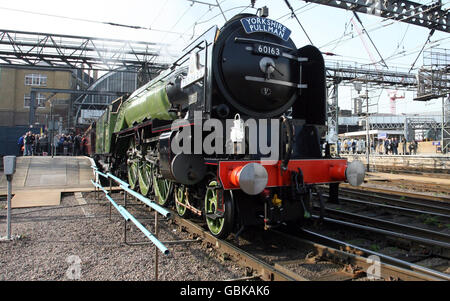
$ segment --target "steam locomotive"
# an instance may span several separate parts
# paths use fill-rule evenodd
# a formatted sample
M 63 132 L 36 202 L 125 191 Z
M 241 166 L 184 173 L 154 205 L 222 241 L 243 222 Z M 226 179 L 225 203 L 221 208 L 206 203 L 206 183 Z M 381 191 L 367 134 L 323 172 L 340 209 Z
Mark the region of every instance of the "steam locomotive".
M 173 204 L 178 214 L 183 217 L 194 215 L 204 218 L 211 233 L 218 237 L 223 237 L 248 225 L 260 224 L 267 229 L 285 223 L 300 223 L 310 216 L 313 193 L 318 184 L 329 184 L 331 198 L 337 198 L 338 184 L 345 181 L 357 186 L 364 180 L 364 168 L 361 163 L 332 157 L 321 147 L 326 129 L 326 86 L 324 61 L 320 50 L 310 45 L 298 49 L 290 37 L 291 31 L 285 26 L 264 16 L 240 14 L 232 18 L 220 29 L 212 27 L 183 50 L 183 54 L 164 72 L 128 96 L 115 100 L 95 124 L 95 152 L 93 156 L 99 168 L 127 180 L 131 188 L 151 197 L 162 206 Z

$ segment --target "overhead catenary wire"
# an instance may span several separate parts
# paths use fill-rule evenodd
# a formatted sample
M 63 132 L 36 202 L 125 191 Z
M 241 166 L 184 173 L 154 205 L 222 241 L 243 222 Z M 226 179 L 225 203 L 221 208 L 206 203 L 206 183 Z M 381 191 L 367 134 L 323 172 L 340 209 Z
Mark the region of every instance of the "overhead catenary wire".
M 193 24 L 184 31 L 181 36 L 185 35 L 188 32 L 192 29 L 192 35 L 190 36 L 190 40 L 192 40 L 194 38 L 195 34 L 195 27 L 199 24 L 205 23 L 199 21 L 203 19 L 204 15 L 205 16 L 209 13 L 215 8 L 218 6 L 216 5 L 210 5 L 203 15 L 197 18 L 197 20 L 193 22 Z M 228 0 L 225 0 L 220 3 L 222 3 Z M 186 1 L 190 1 L 192 0 L 188 0 Z
M 390 20 L 396 17 L 394 16 L 390 17 L 388 17 L 376 22 L 369 25 L 369 26 L 373 26 L 368 29 L 367 32 L 372 32 L 377 30 L 391 25 L 396 23 L 396 20 L 392 21 L 391 23 L 378 25 L 379 24 Z M 352 37 L 342 41 L 342 37 L 333 40 L 319 47 L 319 49 L 338 43 L 336 42 L 342 43 L 350 40 L 355 38 L 356 37 Z M 415 17 L 415 16 L 426 12 L 433 9 L 434 8 L 428 8 L 428 9 L 424 11 L 420 11 L 406 18 L 411 18 Z M 414 8 L 407 11 L 405 13 L 412 11 L 415 9 L 418 9 L 428 5 L 428 3 L 422 5 L 417 8 Z M 347 36 L 351 35 L 351 33 L 349 33 L 345 36 Z
M 414 54 L 420 51 L 419 48 L 423 47 L 423 46 L 422 42 L 421 44 L 415 47 L 414 47 L 408 51 L 404 51 L 397 53 L 394 54 L 386 58 L 385 57 L 385 61 L 389 61 L 409 56 Z M 441 46 L 446 44 L 450 42 L 450 41 L 444 42 L 443 44 L 443 41 L 450 39 L 450 37 L 446 37 L 446 38 L 439 39 L 434 41 L 431 41 L 427 44 L 430 46 L 424 46 L 426 47 L 422 50 L 428 49 L 441 45 Z M 407 66 L 407 68 L 410 68 L 410 64 L 407 65 L 405 64 L 402 65 Z M 430 44 L 435 44 L 440 43 L 436 45 L 432 45 Z
M 177 20 L 174 25 L 171 26 L 170 31 L 172 31 L 178 24 L 183 18 L 192 8 L 195 4 L 193 1 L 184 11 L 181 15 L 181 16 L 177 18 Z M 165 37 L 160 41 L 161 46 L 162 45 L 158 50 L 157 52 L 160 53 L 163 49 L 166 46 L 163 44 L 165 40 L 166 42 L 167 36 L 163 36 Z M 181 34 L 180 33 L 180 37 L 184 35 L 185 33 Z M 177 38 L 178 40 L 178 37 Z
M 171 34 L 176 34 L 180 35 L 180 32 L 176 32 L 165 30 L 148 27 L 146 27 L 135 25 L 124 24 L 112 22 L 104 21 L 100 21 L 82 18 L 78 18 L 65 16 L 60 15 L 37 12 L 27 10 L 10 8 L 4 7 L 0 7 L 1 10 L 5 10 L 23 13 L 51 17 L 76 21 L 86 22 L 91 23 L 121 27 L 132 29 L 147 30 L 164 33 Z
M 352 16 L 349 21 L 345 25 L 344 32 L 337 44 L 329 51 L 334 51 L 337 47 L 339 45 L 340 39 L 341 41 L 343 37 L 345 37 L 347 30 L 350 24 L 351 24 L 354 17 L 355 16 Z
M 192 40 L 195 35 L 195 29 L 197 25 L 199 25 L 207 23 L 216 18 L 222 14 L 221 12 L 206 20 L 202 21 L 203 17 L 205 16 L 212 11 L 215 7 L 213 7 L 208 10 L 194 22 L 191 26 L 187 28 L 183 34 L 184 36 L 184 34 L 192 29 L 193 31 L 190 40 Z M 240 14 L 246 10 L 247 9 L 253 9 L 257 10 L 255 8 L 251 8 L 251 4 L 246 6 L 239 6 L 233 7 L 223 11 L 225 13 L 234 10 L 243 8 L 242 9 L 238 14 Z M 221 2 L 221 4 L 226 1 L 227 0 L 225 0 Z
M 163 10 L 167 4 L 169 0 L 165 0 L 165 2 L 161 6 L 157 14 L 156 15 L 155 19 L 153 21 L 150 25 L 149 27 L 151 28 L 156 21 L 159 17 L 161 14 Z
M 360 30 L 359 29 L 356 22 L 352 19 L 351 20 L 351 21 L 356 29 L 365 49 L 369 56 L 372 63 L 377 71 L 378 71 L 378 69 L 374 58 L 373 57 L 371 52 L 368 46 L 363 37 L 363 32 Z
M 227 19 L 222 9 L 220 4 L 219 4 L 218 0 L 216 0 L 217 6 L 218 6 L 225 21 L 226 23 L 227 21 Z
M 215 7 L 211 7 L 201 16 L 189 27 L 179 36 L 185 36 L 187 32 L 191 31 L 192 28 L 192 33 L 189 40 L 192 40 L 195 36 L 195 32 L 196 26 L 202 24 L 207 23 L 221 15 L 222 15 L 222 11 L 212 17 L 206 20 L 202 21 L 200 20 L 202 19 L 215 8 L 219 6 L 213 6 Z M 248 5 L 246 6 L 238 6 L 223 10 L 223 13 L 238 9 L 242 9 L 240 13 L 241 13 L 247 9 L 252 5 Z M 228 0 L 224 0 L 219 4 L 223 4 L 223 3 Z M 169 44 L 175 42 L 175 39 L 173 42 L 169 42 Z M 162 48 L 161 46 L 160 51 Z M 173 26 L 172 29 L 174 28 Z
M 379 24 L 390 20 L 391 19 L 395 18 L 395 16 L 391 16 L 393 17 L 387 17 L 380 20 L 369 25 L 370 26 L 378 25 Z M 397 23 L 394 21 L 390 22 L 392 23 L 386 24 L 382 24 L 381 26 L 375 27 L 370 28 L 369 31 L 374 31 L 381 28 Z M 408 13 L 416 9 L 422 8 L 422 7 L 427 5 L 428 4 L 423 4 L 417 8 L 413 8 L 409 10 L 408 10 L 404 13 Z M 412 18 L 418 14 L 424 13 L 422 12 L 418 12 L 413 15 L 408 17 L 408 18 Z M 334 40 L 321 47 L 325 47 L 329 45 L 328 44 L 334 43 L 337 39 Z M 429 9 L 425 11 L 424 12 L 431 10 Z
M 350 40 L 356 37 L 353 36 L 343 41 L 343 37 L 341 35 L 341 37 L 330 42 L 318 48 L 320 48 L 325 47 L 334 44 L 336 45 L 332 48 L 334 49 L 342 43 Z M 391 60 L 411 55 L 417 51 L 408 54 L 406 51 L 404 51 L 400 53 L 396 53 L 387 58 L 383 58 L 386 63 L 388 60 L 393 61 Z M 377 27 L 373 27 L 366 31 L 368 32 L 372 32 L 381 28 L 386 27 L 395 23 L 396 22 L 390 22 L 392 23 L 382 25 Z M 404 34 L 401 43 L 397 46 L 397 50 L 399 48 L 406 36 L 407 30 L 406 30 Z M 432 42 L 429 42 L 435 44 L 439 41 L 447 39 L 448 37 Z M 419 12 L 407 18 L 411 18 L 418 14 L 422 13 L 424 12 Z M 376 23 L 377 24 L 386 21 L 386 19 Z M 349 34 L 343 34 L 346 36 L 350 35 L 352 33 L 347 33 Z M 430 10 L 430 8 L 426 10 Z M 420 46 L 422 46 L 423 47 L 421 43 Z M 423 6 L 427 4 L 422 5 Z M 420 52 L 419 55 L 420 57 Z
M 364 26 L 364 25 L 358 15 L 354 10 L 353 13 L 357 20 L 359 22 L 363 29 L 363 33 L 364 31 L 369 40 L 372 44 L 378 54 L 381 59 L 381 60 L 384 65 L 384 66 L 388 68 L 388 66 L 387 65 L 375 44 L 371 38 L 369 34 Z
M 405 38 L 408 32 L 408 28 L 409 29 L 411 24 L 407 24 L 407 26 L 402 38 L 398 44 L 396 49 L 394 51 L 394 55 L 396 52 L 400 47 L 401 45 L 402 47 Z
M 246 5 L 248 6 L 239 6 L 233 7 L 223 11 L 225 13 L 236 9 L 245 8 L 239 13 L 241 13 L 247 9 L 250 8 L 251 5 Z M 207 23 L 221 15 L 223 13 L 219 13 L 208 19 L 209 20 L 195 22 L 196 25 Z M 257 10 L 254 8 L 253 8 L 253 9 Z
M 434 34 L 435 30 L 436 29 L 432 29 L 429 34 L 426 41 L 423 46 L 418 55 L 412 64 L 410 70 L 409 68 L 408 74 L 412 70 L 415 64 L 420 56 L 420 55 L 423 51 L 425 47 L 428 43 L 429 42 L 432 35 Z
M 310 2 L 308 2 L 308 3 L 294 10 L 295 13 L 297 14 L 301 14 L 309 10 L 319 6 L 318 4 L 314 4 Z M 274 19 L 277 21 L 279 21 L 285 18 L 291 18 L 292 14 L 292 12 L 290 12 L 288 13 L 283 15 Z M 308 8 L 308 7 L 312 5 L 313 5 L 312 7 Z
M 290 4 L 288 0 L 284 0 L 289 9 L 291 10 L 292 16 L 293 17 L 295 18 L 297 22 L 300 26 L 310 43 L 311 45 L 315 45 L 314 44 L 304 28 L 298 18 L 294 10 Z
M 68 17 L 66 18 L 76 20 L 80 21 L 93 22 L 102 24 L 106 24 L 114 26 L 122 26 L 126 28 L 135 29 L 144 29 L 168 33 L 172 34 L 166 37 L 165 35 L 165 39 L 171 39 L 170 37 L 174 38 L 174 34 L 178 36 L 183 37 L 184 40 L 188 39 L 192 40 L 195 35 L 196 26 L 207 22 L 221 15 L 223 13 L 221 12 L 209 20 L 202 22 L 195 22 L 190 26 L 190 30 L 186 30 L 183 32 L 176 32 L 172 30 L 161 30 L 152 28 L 152 26 L 148 27 L 137 26 L 125 24 L 116 23 L 112 22 L 103 22 L 94 20 L 90 20 L 81 18 L 74 18 Z M 315 7 L 320 7 L 320 4 L 315 4 L 311 2 L 307 2 L 307 3 L 294 10 L 297 16 L 304 11 L 311 9 Z M 213 0 L 206 0 L 213 6 L 203 14 L 198 20 L 204 20 L 202 19 L 209 14 L 213 9 L 217 7 Z M 347 40 L 343 39 L 350 34 L 348 33 L 346 34 L 344 30 L 344 33 L 334 45 L 333 48 L 334 49 Z M 389 60 L 391 61 L 399 57 L 407 56 L 405 55 L 397 54 Z M 388 21 L 394 17 L 390 17 L 384 19 L 376 23 L 380 23 Z M 64 16 L 59 16 L 42 13 L 35 13 L 37 14 L 46 15 L 65 18 Z M 291 12 L 280 17 L 283 18 L 289 15 L 293 17 L 291 9 Z M 379 28 L 367 28 L 367 32 L 372 30 L 376 30 Z M 228 0 L 221 1 L 219 0 L 220 4 L 224 7 L 223 3 Z M 389 24 L 385 24 L 380 28 L 396 23 L 394 22 Z M 167 4 L 168 0 L 164 1 L 163 6 Z M 153 20 L 151 26 L 157 21 Z M 423 7 L 428 4 L 424 4 L 419 7 Z M 245 10 L 249 6 L 244 6 L 243 6 Z M 388 62 L 387 58 L 384 58 L 385 62 Z M 194 1 L 185 0 L 192 3 Z M 229 10 L 224 9 L 224 13 Z M 22 9 L 17 11 L 23 11 Z M 160 12 L 162 9 L 160 7 Z M 410 18 L 414 16 L 410 16 Z

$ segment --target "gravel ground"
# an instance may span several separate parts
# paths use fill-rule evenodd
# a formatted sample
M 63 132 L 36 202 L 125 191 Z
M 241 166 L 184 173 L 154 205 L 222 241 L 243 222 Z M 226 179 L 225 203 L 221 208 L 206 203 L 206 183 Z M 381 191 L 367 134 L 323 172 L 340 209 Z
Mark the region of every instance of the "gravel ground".
M 88 204 L 81 206 L 77 197 L 73 194 L 67 194 L 62 197 L 61 206 L 13 209 L 13 219 L 12 234 L 22 237 L 12 242 L 0 242 L 0 280 L 119 280 L 155 280 L 154 270 L 155 264 L 155 249 L 154 245 L 129 246 L 123 243 L 123 234 L 124 224 L 123 219 L 113 207 L 113 218 L 109 221 L 109 203 L 102 194 L 97 202 L 93 193 L 83 193 L 83 198 Z M 167 246 L 171 253 L 167 257 L 159 253 L 159 280 L 170 281 L 208 281 L 234 279 L 246 276 L 246 270 L 214 250 L 216 249 L 197 243 Z M 308 279 L 314 279 L 329 273 L 342 270 L 343 266 L 324 262 L 310 264 L 306 259 L 311 251 L 291 246 L 278 237 L 274 237 L 264 231 L 244 231 L 240 240 L 240 247 L 255 255 L 272 263 L 289 260 L 299 260 L 298 264 L 285 266 Z M 166 221 L 160 220 L 159 240 L 178 240 L 191 239 L 188 233 L 180 231 L 178 227 L 170 224 Z M 148 212 L 148 208 L 141 206 L 129 206 L 128 210 L 140 220 L 149 230 L 153 233 L 153 213 Z M 133 224 L 129 223 L 127 233 L 128 241 L 148 241 L 145 237 Z M 0 198 L 0 237 L 6 234 L 6 217 L 5 200 Z M 385 245 L 381 239 L 376 241 L 366 240 L 367 248 L 387 249 L 390 245 Z M 122 204 L 123 195 L 115 192 L 112 197 Z M 445 266 L 444 262 L 428 262 L 428 266 Z M 389 253 L 397 253 L 398 249 L 391 249 Z
M 449 198 L 450 196 L 447 192 L 439 191 L 441 186 L 437 185 L 434 186 L 432 185 L 427 186 L 419 182 L 410 182 L 399 180 L 393 180 L 389 181 L 370 181 L 361 185 L 364 187 L 386 189 L 402 192 L 421 194 L 431 196 Z
M 12 234 L 22 237 L 12 242 L 0 242 L 0 280 L 136 280 L 155 280 L 154 270 L 155 262 L 155 247 L 151 245 L 129 246 L 123 243 L 124 222 L 113 207 L 113 220 L 109 220 L 109 206 L 103 196 L 97 204 L 92 193 L 86 193 L 83 195 L 88 204 L 81 207 L 72 193 L 62 197 L 61 205 L 53 207 L 38 207 L 22 209 L 13 209 Z M 159 280 L 176 281 L 197 280 L 202 281 L 234 279 L 245 276 L 245 270 L 229 260 L 221 260 L 214 250 L 205 248 L 200 242 L 168 246 L 171 253 L 167 256 L 159 252 Z M 159 220 L 159 239 L 167 241 L 189 239 L 188 235 L 166 221 Z M 128 223 L 127 241 L 149 241 L 133 224 Z M 0 201 L 0 236 L 6 235 L 6 212 L 4 201 Z M 132 206 L 128 211 L 139 217 L 152 217 L 153 213 L 149 214 L 148 210 L 140 206 Z M 149 220 L 143 223 L 151 232 L 153 229 L 153 221 Z M 117 199 L 122 200 L 121 196 L 117 194 Z

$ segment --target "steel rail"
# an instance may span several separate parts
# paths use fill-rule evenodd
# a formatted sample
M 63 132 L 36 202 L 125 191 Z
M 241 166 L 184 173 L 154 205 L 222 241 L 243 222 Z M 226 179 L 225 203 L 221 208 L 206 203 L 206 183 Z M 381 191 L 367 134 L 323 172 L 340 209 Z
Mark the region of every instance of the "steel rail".
M 444 233 L 411 226 L 371 217 L 358 214 L 336 210 L 328 208 L 324 208 L 328 219 L 336 219 L 340 222 L 356 222 L 357 225 L 368 227 L 367 230 L 373 231 L 377 230 L 381 232 L 380 230 L 388 231 L 391 235 L 398 236 L 402 236 L 405 238 L 432 245 L 450 249 L 450 235 Z M 320 210 L 320 208 L 315 205 L 314 209 Z
M 237 247 L 226 241 L 218 239 L 194 222 L 184 219 L 174 214 L 172 220 L 181 227 L 185 227 L 188 231 L 194 234 L 204 241 L 218 248 L 223 252 L 228 254 L 239 261 L 242 264 L 256 272 L 259 278 L 266 281 L 305 281 L 309 280 L 300 276 L 300 275 L 288 274 L 275 267 L 270 265 L 247 252 Z
M 423 210 L 433 212 L 433 214 L 441 214 L 450 217 L 450 203 L 437 199 L 431 199 L 426 196 L 408 193 L 398 195 L 398 197 L 394 197 L 393 194 L 388 194 L 388 192 L 383 192 L 379 190 L 373 191 L 360 191 L 349 189 L 344 189 L 340 188 L 340 193 L 347 194 L 356 195 L 360 197 L 366 198 L 370 197 L 370 201 L 378 202 L 385 202 L 389 204 L 396 205 L 419 210 Z M 367 192 L 371 193 L 369 196 Z
M 363 200 L 359 200 L 348 197 L 344 197 L 340 196 L 339 201 L 363 205 L 365 205 L 382 208 L 389 210 L 397 211 L 399 212 L 416 214 L 431 215 L 448 219 L 450 219 L 450 215 L 446 214 L 439 213 L 431 211 L 426 211 L 417 209 L 413 209 L 404 207 L 389 205 L 379 202 L 375 199 L 371 199 L 370 201 Z M 328 194 L 324 193 L 323 196 L 327 198 L 329 198 Z M 400 202 L 406 203 L 408 202 L 401 201 L 400 199 Z
M 405 278 L 399 277 L 403 280 L 429 280 L 433 281 L 440 280 L 450 280 L 450 275 L 437 271 L 415 264 L 405 261 L 377 252 L 373 251 L 350 244 L 306 229 L 302 229 L 300 235 L 303 237 L 310 237 L 312 242 L 319 242 L 338 250 L 339 250 L 342 255 L 343 250 L 347 250 L 346 255 L 353 258 L 357 264 L 362 266 L 367 267 L 373 264 L 368 262 L 367 257 L 374 255 L 379 257 L 381 260 L 381 274 L 392 274 L 407 277 Z M 298 238 L 296 239 L 304 242 L 311 243 L 310 241 L 296 237 Z M 348 253 L 351 252 L 358 254 L 358 255 Z
M 444 243 L 437 241 L 415 236 L 387 230 L 382 229 L 349 222 L 335 219 L 327 217 L 323 217 L 323 221 L 327 223 L 337 224 L 343 226 L 354 228 L 367 231 L 398 238 L 416 242 L 417 243 L 448 250 L 449 244 Z M 317 220 L 320 219 L 319 216 L 313 215 L 311 217 Z M 448 253 L 442 252 L 447 256 Z
M 343 257 L 346 262 L 354 264 L 367 270 L 373 265 L 368 256 L 375 255 L 381 259 L 380 266 L 381 277 L 385 279 L 395 279 L 415 281 L 427 281 L 450 280 L 450 276 L 430 269 L 413 264 L 379 253 L 368 250 L 327 237 L 315 233 L 308 230 L 301 230 L 307 236 L 315 235 L 314 239 L 309 240 L 274 230 L 269 230 L 275 233 L 283 236 L 295 243 L 312 248 L 319 254 L 329 259 L 342 262 Z M 198 236 L 202 240 L 211 244 L 241 261 L 241 264 L 251 268 L 256 271 L 262 280 L 271 281 L 287 280 L 302 281 L 309 280 L 277 264 L 272 266 L 260 260 L 254 256 L 225 241 L 218 239 L 213 236 L 200 226 L 193 222 L 174 215 L 173 221 L 180 226 L 185 228 L 190 232 Z M 318 236 L 324 243 L 318 243 Z M 367 257 L 363 257 L 362 254 L 367 255 Z

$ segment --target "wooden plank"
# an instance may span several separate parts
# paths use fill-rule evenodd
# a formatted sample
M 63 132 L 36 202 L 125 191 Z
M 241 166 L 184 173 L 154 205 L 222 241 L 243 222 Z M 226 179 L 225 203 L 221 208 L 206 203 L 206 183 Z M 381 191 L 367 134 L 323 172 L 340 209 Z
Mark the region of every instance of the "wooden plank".
M 55 190 L 35 190 L 31 191 L 22 191 L 16 192 L 14 196 L 11 201 L 11 208 L 25 208 L 29 207 L 52 206 L 57 206 L 60 204 L 61 196 L 61 191 Z

